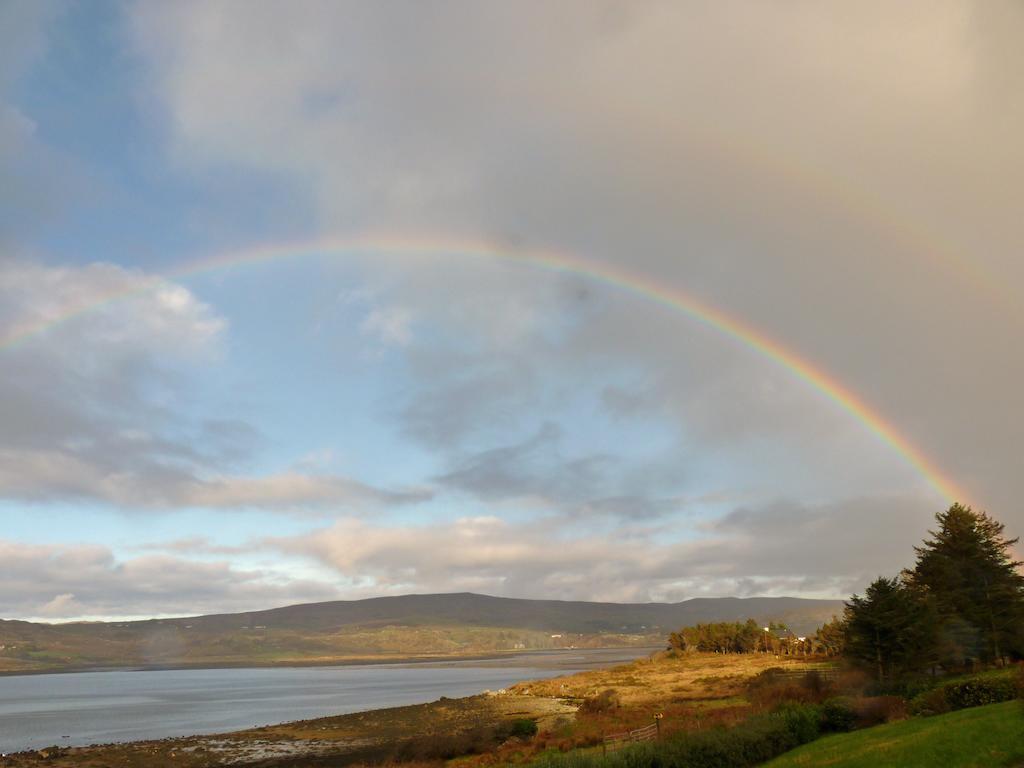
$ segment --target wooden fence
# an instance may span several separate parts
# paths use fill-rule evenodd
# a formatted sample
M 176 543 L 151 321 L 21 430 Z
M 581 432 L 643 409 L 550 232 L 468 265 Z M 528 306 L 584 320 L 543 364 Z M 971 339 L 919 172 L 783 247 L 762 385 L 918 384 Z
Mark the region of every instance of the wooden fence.
M 821 678 L 825 680 L 835 680 L 839 675 L 839 670 L 835 667 L 822 667 L 820 668 L 807 668 L 787 669 L 775 672 L 775 676 L 786 679 L 801 679 L 812 673 L 816 674 Z
M 644 727 L 621 733 L 608 735 L 603 738 L 603 749 L 605 753 L 623 748 L 632 744 L 650 741 L 655 741 L 658 737 L 659 731 L 659 727 L 657 723 L 653 723 Z

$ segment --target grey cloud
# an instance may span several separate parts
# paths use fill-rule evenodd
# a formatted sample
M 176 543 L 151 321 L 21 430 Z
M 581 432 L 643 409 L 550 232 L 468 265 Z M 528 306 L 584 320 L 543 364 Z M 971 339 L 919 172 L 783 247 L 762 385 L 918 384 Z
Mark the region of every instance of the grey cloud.
M 672 524 L 639 529 L 633 525 L 603 533 L 555 518 L 514 523 L 494 517 L 463 518 L 449 523 L 410 527 L 347 519 L 309 535 L 265 541 L 263 545 L 310 558 L 334 569 L 345 578 L 372 578 L 374 593 L 469 589 L 507 596 L 607 600 L 677 600 L 696 596 L 808 594 L 844 598 L 880 574 L 893 575 L 913 562 L 913 546 L 923 538 L 934 510 L 926 499 L 918 497 L 877 497 L 819 506 L 787 504 L 738 509 L 702 530 L 696 538 L 679 538 Z
M 206 420 L 201 424 L 199 438 L 194 442 L 215 456 L 214 463 L 220 465 L 229 462 L 242 461 L 251 456 L 255 449 L 265 444 L 265 437 L 252 425 L 240 419 L 215 418 Z
M 63 619 L 85 616 L 114 618 L 152 615 L 156 606 L 162 615 L 184 615 L 264 608 L 274 605 L 337 598 L 337 592 L 331 585 L 306 579 L 283 580 L 278 572 L 234 566 L 225 561 L 196 560 L 166 555 L 147 555 L 126 559 L 117 558 L 108 548 L 94 545 L 62 546 L 34 546 L 0 540 L 0 615 L 8 617 Z
M 206 536 L 192 536 L 168 541 L 155 541 L 140 544 L 133 548 L 142 551 L 155 551 L 183 555 L 209 554 L 226 555 L 242 554 L 251 551 L 252 547 L 246 546 L 228 546 L 216 544 Z
M 67 500 L 107 503 L 125 511 L 136 509 L 169 510 L 184 507 L 219 509 L 264 509 L 295 513 L 334 511 L 419 503 L 431 500 L 433 493 L 428 489 L 389 490 L 377 488 L 342 476 L 291 472 L 254 476 L 219 476 L 199 475 L 197 468 L 166 466 L 154 455 L 136 457 L 135 462 L 115 461 L 110 455 L 101 463 L 72 451 L 0 451 L 0 493 L 8 499 L 37 502 Z
M 456 469 L 435 479 L 440 483 L 471 493 L 483 499 L 507 498 L 517 496 L 539 496 L 559 501 L 579 498 L 601 492 L 606 475 L 614 461 L 613 457 L 600 454 L 568 459 L 562 456 L 559 449 L 561 430 L 555 423 L 547 422 L 532 436 L 518 444 L 488 449 L 464 459 Z
M 301 509 L 307 507 L 349 508 L 364 505 L 396 505 L 420 503 L 431 499 L 434 493 L 427 488 L 400 490 L 380 489 L 348 478 L 331 475 L 315 475 L 292 472 L 251 478 L 231 477 L 199 480 L 182 489 L 180 497 L 170 499 L 170 505 L 185 504 L 193 506 L 220 508 L 243 507 L 259 507 L 273 509 Z
M 677 515 L 691 507 L 694 502 L 686 498 L 652 498 L 640 495 L 621 495 L 589 499 L 574 512 L 579 517 L 588 517 L 592 515 L 600 515 L 639 520 L 661 518 Z
M 539 399 L 535 384 L 523 386 L 524 380 L 532 378 L 536 373 L 526 366 L 518 367 L 510 361 L 478 360 L 468 364 L 443 352 L 430 362 L 430 369 L 438 371 L 438 376 L 426 376 L 421 379 L 421 387 L 396 415 L 405 435 L 426 445 L 452 449 L 471 436 L 484 431 L 496 435 L 517 421 L 515 414 L 529 408 Z M 447 372 L 441 373 L 445 359 L 454 364 Z
M 600 516 L 641 519 L 666 516 L 684 509 L 688 504 L 687 499 L 660 496 L 672 486 L 680 486 L 684 473 L 676 471 L 669 484 L 657 479 L 649 463 L 638 471 L 629 459 L 607 453 L 588 453 L 578 456 L 566 455 L 562 446 L 562 428 L 552 422 L 545 422 L 534 434 L 518 443 L 484 450 L 459 459 L 452 471 L 434 478 L 434 482 L 441 487 L 468 494 L 481 501 L 495 503 L 522 502 L 577 518 Z

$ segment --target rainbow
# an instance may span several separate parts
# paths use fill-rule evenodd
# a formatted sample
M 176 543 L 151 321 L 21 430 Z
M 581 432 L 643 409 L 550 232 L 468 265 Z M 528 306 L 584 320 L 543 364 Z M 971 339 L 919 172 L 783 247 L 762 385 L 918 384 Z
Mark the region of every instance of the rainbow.
M 576 275 L 636 295 L 677 312 L 700 324 L 718 331 L 780 365 L 845 410 L 907 461 L 948 502 L 968 499 L 967 494 L 931 460 L 868 404 L 826 372 L 740 319 L 705 303 L 679 289 L 606 263 L 599 263 L 560 251 L 505 247 L 481 241 L 365 235 L 351 238 L 332 238 L 293 243 L 278 244 L 225 252 L 193 261 L 119 291 L 68 307 L 57 315 L 13 328 L 0 336 L 0 350 L 12 349 L 77 318 L 101 310 L 110 303 L 147 293 L 175 280 L 241 266 L 306 256 L 370 254 L 499 260 L 528 265 L 551 272 Z

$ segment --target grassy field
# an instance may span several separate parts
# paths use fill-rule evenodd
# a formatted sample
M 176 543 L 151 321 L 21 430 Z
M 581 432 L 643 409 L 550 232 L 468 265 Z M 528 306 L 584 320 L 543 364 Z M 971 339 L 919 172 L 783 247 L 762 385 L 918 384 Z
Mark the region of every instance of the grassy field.
M 919 718 L 883 725 L 857 732 L 826 737 L 801 747 L 767 764 L 766 768 L 787 768 L 827 766 L 831 768 L 877 768 L 881 766 L 896 768 L 932 768 L 937 765 L 952 768 L 1002 768 L 1024 764 L 1024 707 L 1018 700 L 926 718 Z

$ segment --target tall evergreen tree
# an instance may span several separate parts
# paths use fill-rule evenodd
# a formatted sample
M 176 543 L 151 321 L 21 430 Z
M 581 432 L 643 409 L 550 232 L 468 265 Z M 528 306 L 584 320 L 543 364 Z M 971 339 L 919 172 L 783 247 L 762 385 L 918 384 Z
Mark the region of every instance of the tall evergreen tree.
M 946 511 L 936 515 L 937 527 L 916 551 L 917 561 L 915 568 L 903 575 L 908 583 L 927 593 L 934 602 L 939 617 L 944 654 L 947 658 L 961 663 L 974 659 L 989 662 L 1000 661 L 1009 656 L 1024 656 L 1024 579 L 1019 570 L 1021 562 L 1013 560 L 1009 549 L 1019 540 L 1004 537 L 1005 526 L 983 512 L 975 512 L 969 507 L 955 504 Z
M 915 589 L 905 584 L 898 578 L 879 577 L 868 586 L 863 597 L 854 595 L 847 604 L 844 617 L 845 633 L 845 655 L 872 669 L 879 679 L 893 678 L 928 667 L 933 662 L 935 645 L 934 624 L 929 604 Z

